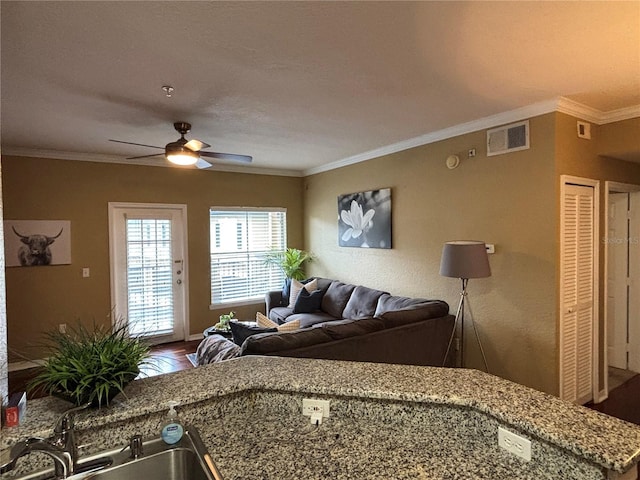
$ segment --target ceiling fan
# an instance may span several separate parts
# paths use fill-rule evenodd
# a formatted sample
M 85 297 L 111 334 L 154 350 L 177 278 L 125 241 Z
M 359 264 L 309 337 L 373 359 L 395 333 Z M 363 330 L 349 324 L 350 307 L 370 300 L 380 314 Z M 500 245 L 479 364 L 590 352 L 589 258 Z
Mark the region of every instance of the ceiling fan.
M 167 160 L 177 165 L 186 166 L 194 165 L 198 168 L 202 169 L 211 167 L 213 165 L 201 157 L 203 157 L 234 161 L 248 163 L 252 162 L 252 157 L 244 155 L 225 153 L 201 151 L 204 147 L 209 149 L 210 145 L 195 139 L 188 140 L 183 137 L 191 130 L 191 124 L 184 122 L 177 122 L 173 124 L 175 129 L 182 137 L 176 141 L 168 143 L 165 147 L 161 147 L 143 144 L 110 139 L 113 142 L 159 149 L 163 149 Z M 147 158 L 162 155 L 160 152 L 155 154 L 130 157 L 126 159 L 134 159 Z

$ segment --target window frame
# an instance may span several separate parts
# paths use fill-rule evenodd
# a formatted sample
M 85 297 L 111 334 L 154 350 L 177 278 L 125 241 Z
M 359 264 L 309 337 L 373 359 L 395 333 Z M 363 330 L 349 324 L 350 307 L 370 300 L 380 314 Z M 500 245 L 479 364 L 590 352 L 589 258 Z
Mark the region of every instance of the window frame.
M 213 212 L 244 213 L 257 213 L 261 212 L 274 213 L 280 213 L 284 215 L 282 227 L 282 251 L 286 250 L 287 246 L 287 208 L 283 207 L 249 207 L 227 206 L 211 206 L 209 209 L 209 242 L 208 246 L 209 252 L 209 290 L 210 310 L 218 310 L 222 308 L 230 308 L 248 305 L 253 305 L 264 302 L 264 294 L 251 298 L 241 299 L 224 302 L 213 302 L 214 291 L 213 276 L 213 263 L 214 253 L 211 248 L 212 244 L 216 239 L 211 239 L 212 227 L 211 221 Z M 247 247 L 250 245 L 247 229 L 243 227 L 241 229 L 243 233 L 241 243 L 248 245 L 245 250 L 239 250 L 239 253 L 243 251 L 248 254 L 252 251 Z M 281 285 L 269 287 L 265 292 L 274 288 L 279 288 Z M 284 281 L 284 274 L 282 274 L 282 284 Z M 260 252 L 263 250 L 254 250 Z M 236 233 L 238 231 L 236 226 Z

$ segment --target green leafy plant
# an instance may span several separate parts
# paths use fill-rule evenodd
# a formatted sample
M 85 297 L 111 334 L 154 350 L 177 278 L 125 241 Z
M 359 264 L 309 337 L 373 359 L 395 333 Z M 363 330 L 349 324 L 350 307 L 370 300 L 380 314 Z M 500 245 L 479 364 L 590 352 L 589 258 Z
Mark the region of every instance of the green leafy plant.
M 228 314 L 223 314 L 219 316 L 219 322 L 213 326 L 215 328 L 219 330 L 229 330 L 230 328 L 229 324 L 230 320 L 234 318 L 235 312 L 232 311 Z
M 294 248 L 287 248 L 286 250 L 270 252 L 264 261 L 269 265 L 275 265 L 281 269 L 286 277 L 291 279 L 300 280 L 305 279 L 304 264 L 313 260 L 313 255 L 306 251 Z
M 123 393 L 124 387 L 138 375 L 142 365 L 149 364 L 150 347 L 139 338 L 129 336 L 126 322 L 119 321 L 110 329 L 96 325 L 91 331 L 79 323 L 66 334 L 56 330 L 45 333 L 47 340 L 45 344 L 51 353 L 45 363 L 42 371 L 28 385 L 29 390 L 40 389 L 78 405 L 89 403 L 98 407 L 107 404 L 119 393 Z

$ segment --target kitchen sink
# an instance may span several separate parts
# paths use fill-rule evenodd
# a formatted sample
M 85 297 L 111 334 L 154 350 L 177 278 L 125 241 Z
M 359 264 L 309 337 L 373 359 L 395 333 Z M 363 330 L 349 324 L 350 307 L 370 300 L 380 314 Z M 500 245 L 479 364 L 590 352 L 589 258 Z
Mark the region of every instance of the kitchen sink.
M 223 480 L 222 476 L 215 465 L 195 428 L 187 426 L 183 438 L 176 444 L 168 445 L 159 437 L 142 441 L 138 438 L 136 443 L 132 440 L 130 444 L 112 450 L 99 452 L 90 456 L 80 458 L 75 474 L 69 476 L 66 480 Z M 53 479 L 53 469 L 19 477 L 15 480 L 38 480 Z

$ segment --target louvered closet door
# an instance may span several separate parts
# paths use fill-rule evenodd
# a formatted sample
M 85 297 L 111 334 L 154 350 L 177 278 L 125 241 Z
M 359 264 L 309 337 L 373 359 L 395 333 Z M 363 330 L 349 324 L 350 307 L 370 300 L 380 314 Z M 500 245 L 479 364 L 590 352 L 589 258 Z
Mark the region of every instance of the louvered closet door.
M 561 241 L 561 298 L 560 353 L 560 396 L 565 400 L 582 404 L 593 398 L 594 285 L 594 188 L 564 184 Z

